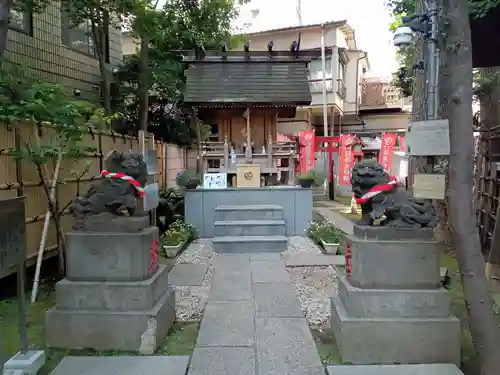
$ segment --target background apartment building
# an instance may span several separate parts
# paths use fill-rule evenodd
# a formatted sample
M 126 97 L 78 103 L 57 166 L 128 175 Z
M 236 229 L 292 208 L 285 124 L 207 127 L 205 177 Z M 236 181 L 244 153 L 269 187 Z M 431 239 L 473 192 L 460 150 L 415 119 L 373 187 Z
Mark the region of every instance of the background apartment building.
M 321 41 L 323 36 L 326 55 L 325 83 L 323 81 L 322 58 L 314 59 L 309 65 L 310 86 L 313 99 L 311 105 L 299 108 L 294 119 L 280 119 L 278 129 L 282 134 L 296 135 L 302 130 L 315 128 L 317 135 L 323 136 L 325 123 L 324 110 L 323 88 L 326 84 L 326 98 L 328 135 L 336 135 L 342 133 L 381 133 L 387 131 L 403 132 L 410 117 L 408 109 L 409 101 L 403 99 L 396 88 L 391 85 L 390 78 L 369 77 L 370 65 L 368 55 L 357 47 L 355 32 L 345 20 L 327 23 L 292 27 L 245 34 L 245 39 L 250 41 L 252 50 L 266 50 L 269 41 L 274 41 L 276 50 L 288 50 L 292 42 L 298 39 L 300 32 L 300 50 L 322 50 Z
M 64 85 L 73 92 L 77 90 L 81 93 L 81 97 L 95 102 L 99 102 L 101 77 L 94 43 L 91 36 L 89 24 L 83 24 L 78 27 L 71 28 L 67 14 L 62 10 L 59 2 L 55 2 L 48 5 L 42 13 L 24 13 L 12 11 L 7 47 L 5 58 L 19 65 L 24 73 L 38 77 L 46 81 Z M 104 53 L 111 68 L 120 64 L 122 59 L 122 35 L 120 27 L 110 25 Z

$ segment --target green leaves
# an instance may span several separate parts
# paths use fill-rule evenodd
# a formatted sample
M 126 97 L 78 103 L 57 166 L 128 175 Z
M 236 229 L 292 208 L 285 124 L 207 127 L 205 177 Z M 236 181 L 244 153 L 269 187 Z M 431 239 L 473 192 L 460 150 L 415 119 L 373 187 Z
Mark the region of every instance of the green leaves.
M 231 42 L 231 22 L 237 16 L 239 4 L 247 2 L 238 0 L 205 0 L 201 1 L 181 0 L 167 0 L 159 10 L 149 6 L 143 8 L 131 18 L 132 33 L 138 38 L 146 36 L 150 43 L 148 68 L 149 108 L 148 122 L 150 131 L 154 132 L 157 137 L 162 137 L 168 142 L 184 145 L 194 144 L 196 133 L 191 127 L 191 117 L 189 111 L 181 107 L 185 85 L 184 65 L 176 50 L 192 50 L 197 43 L 202 43 L 205 49 L 218 49 L 223 41 Z M 123 65 L 115 76 L 121 83 L 121 95 L 129 101 L 126 113 L 126 121 L 129 129 L 137 129 L 139 125 L 138 96 L 139 83 L 139 56 L 131 56 Z M 206 127 L 202 126 L 202 137 L 206 135 Z
M 83 144 L 83 136 L 87 133 L 89 128 L 100 129 L 109 129 L 112 121 L 118 119 L 122 115 L 105 116 L 102 108 L 97 108 L 88 102 L 75 100 L 59 86 L 23 77 L 14 69 L 0 69 L 0 122 L 12 126 L 29 123 L 46 130 L 50 136 L 40 136 L 40 144 L 33 142 L 25 144 L 22 149 L 10 150 L 14 158 L 30 160 L 38 165 L 47 163 L 50 159 L 61 153 L 67 158 L 76 158 L 88 152 L 95 152 L 87 145 Z

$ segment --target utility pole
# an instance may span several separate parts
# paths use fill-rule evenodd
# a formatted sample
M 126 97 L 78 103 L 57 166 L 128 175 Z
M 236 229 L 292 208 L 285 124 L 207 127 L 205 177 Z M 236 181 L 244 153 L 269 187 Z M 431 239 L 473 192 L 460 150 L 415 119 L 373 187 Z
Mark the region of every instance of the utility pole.
M 424 63 L 426 71 L 426 113 L 427 120 L 435 120 L 438 116 L 438 97 L 437 93 L 439 60 L 438 37 L 438 9 L 437 0 L 429 0 L 429 9 L 424 20 L 427 24 L 427 28 L 424 42 L 426 46 L 427 57 Z
M 298 21 L 298 26 L 302 26 L 303 25 L 302 18 L 302 4 L 301 0 L 297 0 L 296 10 Z

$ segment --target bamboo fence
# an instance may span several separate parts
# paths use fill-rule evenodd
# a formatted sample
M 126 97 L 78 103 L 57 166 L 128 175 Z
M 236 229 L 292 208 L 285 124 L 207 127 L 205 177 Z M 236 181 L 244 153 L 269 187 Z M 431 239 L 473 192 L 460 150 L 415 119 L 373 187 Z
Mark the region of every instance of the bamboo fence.
M 27 265 L 33 264 L 36 259 L 44 222 L 45 215 L 48 207 L 46 195 L 35 165 L 31 161 L 15 159 L 9 150 L 24 148 L 25 143 L 36 144 L 36 125 L 21 124 L 14 127 L 0 125 L 0 200 L 22 196 L 26 197 L 26 223 Z M 100 173 L 103 168 L 104 158 L 112 150 L 126 151 L 131 150 L 141 151 L 141 146 L 138 137 L 119 134 L 90 131 L 84 136 L 84 144 L 97 149 L 95 153 L 86 155 L 76 162 L 68 165 L 69 161 L 63 161 L 63 167 L 59 173 L 56 195 L 58 209 L 67 208 L 72 200 L 77 196 L 85 193 L 91 185 L 100 179 Z M 157 152 L 158 171 L 157 180 L 160 188 L 166 187 L 166 173 L 164 143 L 155 140 L 155 148 Z M 57 248 L 57 237 L 53 223 L 51 223 L 46 242 L 45 257 L 54 255 Z M 53 128 L 42 127 L 37 129 L 41 140 L 45 142 L 53 136 Z M 61 221 L 63 231 L 70 231 L 72 222 L 66 209 Z M 149 134 L 145 137 L 146 149 L 153 147 L 153 139 Z M 55 161 L 46 163 L 50 180 L 54 167 Z M 90 162 L 90 167 L 87 173 L 83 174 L 86 160 Z M 0 279 L 7 274 L 0 274 Z

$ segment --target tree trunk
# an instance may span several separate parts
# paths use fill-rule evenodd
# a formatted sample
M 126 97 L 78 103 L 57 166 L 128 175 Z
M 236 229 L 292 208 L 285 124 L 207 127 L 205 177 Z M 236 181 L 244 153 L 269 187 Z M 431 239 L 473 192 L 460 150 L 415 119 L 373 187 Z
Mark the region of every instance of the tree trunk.
M 472 95 L 472 52 L 468 5 L 467 0 L 443 0 L 443 11 L 447 24 L 446 31 L 447 35 L 445 43 L 442 47 L 445 52 L 447 77 L 442 81 L 445 104 L 450 125 L 450 140 L 451 154 L 449 160 L 449 223 L 461 276 L 471 332 L 481 365 L 481 375 L 497 375 L 500 368 L 500 357 L 498 353 L 500 346 L 500 332 L 493 311 L 493 303 L 484 271 L 484 261 L 480 247 L 478 229 L 476 225 L 472 196 L 473 174 L 473 160 Z
M 0 0 L 0 59 L 4 57 L 5 50 L 7 45 L 9 25 L 10 14 L 13 4 L 13 0 Z
M 104 19 L 104 15 L 100 12 L 96 11 L 95 16 L 96 19 L 91 21 L 92 36 L 94 40 L 97 56 L 99 63 L 99 68 L 101 75 L 101 83 L 100 87 L 102 91 L 102 104 L 107 115 L 112 114 L 111 104 L 110 81 L 108 69 L 104 51 L 105 51 L 106 41 L 106 32 L 105 28 L 107 25 Z
M 149 84 L 148 86 L 149 78 L 149 39 L 145 35 L 141 40 L 141 45 L 139 63 L 139 91 L 138 95 L 139 103 L 139 130 L 144 130 L 142 131 L 147 132 L 148 122 L 148 114 Z

